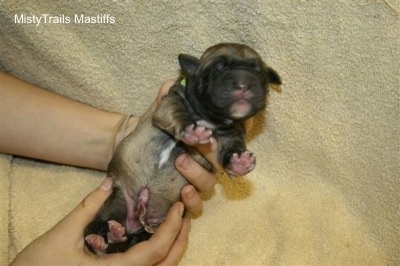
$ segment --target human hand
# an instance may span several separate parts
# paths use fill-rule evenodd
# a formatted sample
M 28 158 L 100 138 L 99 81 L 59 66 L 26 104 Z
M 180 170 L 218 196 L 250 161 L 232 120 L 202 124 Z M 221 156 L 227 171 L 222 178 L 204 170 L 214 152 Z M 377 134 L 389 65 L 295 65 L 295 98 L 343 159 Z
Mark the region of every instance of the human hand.
M 112 182 L 111 178 L 107 178 L 103 182 L 100 187 L 90 193 L 75 209 L 56 225 L 51 229 L 28 245 L 24 250 L 19 253 L 11 265 L 104 265 L 171 265 L 177 262 L 183 254 L 187 243 L 190 226 L 190 220 L 182 217 L 184 207 L 181 202 L 177 202 L 171 207 L 165 220 L 151 238 L 132 247 L 124 253 L 107 254 L 103 256 L 97 256 L 93 254 L 85 248 L 84 229 L 94 218 L 99 209 L 107 198 L 111 195 L 112 189 Z

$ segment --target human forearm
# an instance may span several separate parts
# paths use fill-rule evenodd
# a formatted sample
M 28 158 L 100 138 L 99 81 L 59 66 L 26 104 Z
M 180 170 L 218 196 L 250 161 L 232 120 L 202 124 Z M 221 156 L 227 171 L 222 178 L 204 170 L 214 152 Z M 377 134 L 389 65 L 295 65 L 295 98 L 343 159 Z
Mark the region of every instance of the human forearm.
M 113 146 L 115 138 L 115 131 L 123 115 L 104 111 L 72 100 L 40 88 L 4 73 L 0 72 L 0 152 L 29 157 L 60 163 L 105 170 L 113 152 Z M 136 119 L 132 118 L 129 127 L 134 127 Z

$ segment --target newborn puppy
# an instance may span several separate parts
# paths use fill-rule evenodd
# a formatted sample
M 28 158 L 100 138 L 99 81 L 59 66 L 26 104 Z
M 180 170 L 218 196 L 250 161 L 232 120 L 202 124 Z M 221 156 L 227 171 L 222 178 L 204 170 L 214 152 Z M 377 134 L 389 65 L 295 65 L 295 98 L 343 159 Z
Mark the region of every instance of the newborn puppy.
M 195 151 L 194 146 L 208 143 L 212 140 L 216 144 L 217 162 L 212 162 L 217 169 L 221 167 L 231 176 L 245 175 L 255 167 L 255 156 L 247 150 L 245 142 L 246 131 L 243 122 L 265 108 L 269 84 L 281 84 L 281 80 L 276 71 L 266 65 L 255 51 L 246 45 L 231 43 L 222 43 L 208 48 L 200 59 L 189 55 L 179 54 L 179 62 L 184 78 L 178 80 L 158 106 L 153 106 L 141 119 L 136 129 L 120 143 L 108 167 L 108 175 L 115 179 L 113 192 L 99 212 L 96 219 L 85 230 L 87 246 L 96 254 L 100 254 L 124 251 L 136 243 L 148 239 L 162 222 L 170 206 L 180 199 L 180 190 L 187 182 L 174 167 L 174 162 L 178 155 L 186 152 L 206 168 L 211 168 L 210 164 Z

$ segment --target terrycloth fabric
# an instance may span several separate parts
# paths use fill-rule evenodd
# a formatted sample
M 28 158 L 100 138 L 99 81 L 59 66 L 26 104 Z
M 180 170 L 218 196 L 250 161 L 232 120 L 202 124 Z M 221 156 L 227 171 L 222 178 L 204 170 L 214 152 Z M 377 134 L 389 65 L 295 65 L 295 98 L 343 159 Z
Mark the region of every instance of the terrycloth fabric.
M 268 64 L 279 72 L 283 79 L 282 92 L 271 91 L 267 112 L 257 118 L 249 147 L 257 156 L 257 168 L 245 177 L 233 180 L 221 177 L 213 196 L 205 202 L 204 214 L 192 223 L 189 245 L 180 265 L 400 265 L 400 167 L 399 129 L 400 115 L 400 2 L 395 0 L 351 1 L 282 1 L 278 0 L 218 1 L 103 1 L 38 1 L 0 1 L 0 68 L 27 81 L 72 98 L 107 110 L 140 115 L 155 97 L 160 85 L 164 80 L 176 77 L 178 72 L 177 55 L 182 52 L 199 56 L 204 49 L 219 42 L 234 41 L 248 44 L 259 52 Z M 1 264 L 7 264 L 29 242 L 52 226 L 65 215 L 90 191 L 98 185 L 104 176 L 101 172 L 0 155 L 1 187 Z M 38 25 L 17 23 L 23 14 L 30 16 L 59 16 L 58 22 L 42 22 Z M 102 23 L 86 24 L 75 21 L 75 14 L 80 20 L 82 15 L 103 17 Z M 116 23 L 106 23 L 104 14 L 109 14 Z

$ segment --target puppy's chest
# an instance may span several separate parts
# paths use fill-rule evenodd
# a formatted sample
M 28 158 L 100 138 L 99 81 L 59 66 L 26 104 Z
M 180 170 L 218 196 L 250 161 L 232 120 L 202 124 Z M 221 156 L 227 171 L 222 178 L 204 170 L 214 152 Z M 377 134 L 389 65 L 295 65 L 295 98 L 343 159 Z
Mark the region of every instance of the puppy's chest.
M 172 138 L 167 141 L 168 142 L 163 143 L 162 148 L 159 152 L 158 167 L 158 169 L 160 169 L 169 162 L 172 160 L 170 159 L 176 157 L 177 148 L 177 142 L 173 139 Z
M 176 157 L 185 152 L 185 147 L 180 142 L 176 140 L 171 136 L 167 134 L 163 131 L 159 129 L 155 129 L 155 137 L 153 137 L 148 146 L 149 151 L 154 159 L 153 163 L 156 169 L 154 170 L 159 171 L 163 168 L 167 167 L 174 167 L 174 162 Z

